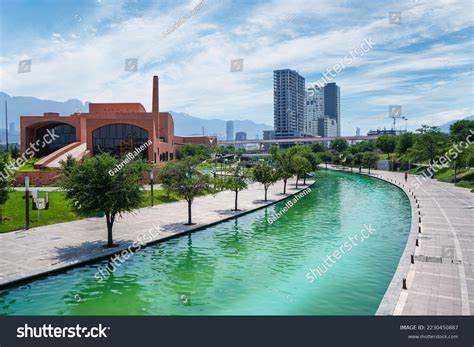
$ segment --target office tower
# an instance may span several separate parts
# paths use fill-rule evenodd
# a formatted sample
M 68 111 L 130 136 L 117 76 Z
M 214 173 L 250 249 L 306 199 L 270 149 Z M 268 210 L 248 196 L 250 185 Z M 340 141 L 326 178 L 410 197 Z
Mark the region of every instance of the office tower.
M 231 120 L 226 122 L 226 139 L 229 140 L 233 140 L 234 138 L 234 122 Z
M 317 122 L 318 126 L 318 135 L 322 136 L 323 137 L 333 137 L 337 136 L 338 128 L 338 126 L 336 120 L 326 117 L 322 118 L 319 118 Z
M 358 126 L 356 129 L 356 136 L 360 136 L 361 132 L 360 128 Z
M 306 92 L 306 97 L 305 120 L 304 119 L 305 127 L 305 133 L 313 135 L 318 135 L 318 119 L 323 118 L 324 116 L 324 90 L 318 86 L 309 87 Z
M 263 133 L 263 140 L 271 140 L 275 139 L 275 131 L 273 130 L 264 130 Z M 266 150 L 270 148 L 271 146 L 271 144 L 265 143 L 263 146 L 264 149 Z
M 324 117 L 329 117 L 337 122 L 337 136 L 340 136 L 341 132 L 340 106 L 340 89 L 337 85 L 333 82 L 325 85 L 323 89 L 324 89 Z
M 235 140 L 238 141 L 243 141 L 247 139 L 247 135 L 246 132 L 237 132 L 235 135 Z
M 13 122 L 9 123 L 9 129 L 10 133 L 16 132 L 15 131 L 15 124 L 16 123 Z
M 247 139 L 247 135 L 246 132 L 237 132 L 235 135 L 235 140 L 238 141 L 245 141 Z M 236 147 L 239 147 L 242 148 L 246 146 L 243 144 L 236 144 Z
M 274 126 L 276 138 L 282 138 L 301 137 L 304 132 L 304 116 L 306 92 L 305 89 L 305 79 L 294 70 L 286 69 L 274 71 Z

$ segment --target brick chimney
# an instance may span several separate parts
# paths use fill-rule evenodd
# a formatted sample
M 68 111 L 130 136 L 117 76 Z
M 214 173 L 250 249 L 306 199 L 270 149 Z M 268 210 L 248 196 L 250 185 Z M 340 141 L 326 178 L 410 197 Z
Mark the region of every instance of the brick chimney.
M 159 113 L 159 80 L 158 76 L 153 76 L 153 89 L 152 108 L 152 113 Z

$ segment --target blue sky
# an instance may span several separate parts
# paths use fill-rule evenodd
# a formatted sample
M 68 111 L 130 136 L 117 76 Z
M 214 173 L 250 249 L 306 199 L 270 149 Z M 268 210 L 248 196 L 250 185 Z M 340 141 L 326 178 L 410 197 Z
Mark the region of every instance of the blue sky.
M 174 110 L 205 118 L 246 119 L 273 125 L 273 69 L 288 68 L 298 70 L 308 81 L 314 82 L 365 40 L 371 40 L 375 45 L 344 68 L 333 79 L 341 88 L 343 134 L 352 135 L 359 126 L 364 133 L 370 129 L 389 127 L 388 105 L 402 105 L 402 115 L 407 116 L 409 129 L 416 129 L 422 124 L 440 124 L 473 114 L 473 6 L 470 0 L 448 1 L 409 0 L 403 1 L 258 1 L 197 0 L 193 1 L 95 0 L 0 0 L 0 90 L 10 94 L 62 101 L 74 98 L 95 102 L 142 102 L 147 109 L 151 109 L 151 81 L 154 74 L 160 75 L 160 111 Z M 244 72 L 230 73 L 230 59 L 244 58 Z M 31 73 L 18 74 L 18 60 L 32 59 Z M 126 58 L 138 58 L 138 72 L 123 71 Z M 389 24 L 389 12 L 401 11 L 402 24 Z

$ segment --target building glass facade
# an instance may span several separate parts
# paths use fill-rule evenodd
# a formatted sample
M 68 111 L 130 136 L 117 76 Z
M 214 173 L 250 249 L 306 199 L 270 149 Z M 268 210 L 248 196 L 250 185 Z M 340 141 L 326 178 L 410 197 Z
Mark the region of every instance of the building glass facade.
M 127 153 L 133 152 L 135 149 L 148 142 L 148 133 L 145 129 L 129 124 L 111 124 L 96 129 L 92 132 L 93 150 L 93 155 L 105 152 L 121 157 L 127 155 Z M 143 159 L 147 158 L 148 151 L 144 150 L 140 154 Z

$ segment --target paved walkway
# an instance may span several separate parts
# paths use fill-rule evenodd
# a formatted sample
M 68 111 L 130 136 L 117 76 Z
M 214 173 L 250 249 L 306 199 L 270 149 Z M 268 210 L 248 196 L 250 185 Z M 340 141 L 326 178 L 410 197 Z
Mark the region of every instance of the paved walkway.
M 410 174 L 405 184 L 403 173 L 372 170 L 371 174 L 388 181 L 402 188 L 409 196 L 412 208 L 412 219 L 411 232 L 397 270 L 377 312 L 378 315 L 474 315 L 474 194 L 467 189 L 430 179 L 425 182 L 421 176 L 418 180 Z M 407 289 L 402 289 L 404 277 Z M 410 261 L 413 254 L 414 264 Z
M 158 205 L 151 208 L 138 209 L 136 213 L 125 215 L 122 219 L 118 219 L 114 226 L 114 240 L 121 246 L 111 249 L 102 247 L 106 242 L 106 224 L 104 218 L 94 218 L 34 228 L 27 231 L 20 231 L 0 234 L 0 287 L 13 282 L 85 262 L 108 256 L 125 249 L 141 237 L 153 237 L 148 243 L 182 234 L 262 207 L 283 199 L 307 187 L 301 185 L 297 191 L 294 187 L 294 181 L 288 181 L 287 195 L 282 195 L 283 183 L 279 182 L 269 188 L 267 202 L 263 201 L 264 195 L 263 185 L 257 184 L 251 184 L 248 189 L 239 193 L 238 207 L 242 210 L 236 212 L 231 210 L 234 206 L 234 193 L 228 191 L 197 198 L 192 206 L 193 212 L 193 221 L 197 225 L 189 226 L 183 225 L 187 220 L 187 203 L 183 201 Z M 159 226 L 159 233 L 154 226 Z

